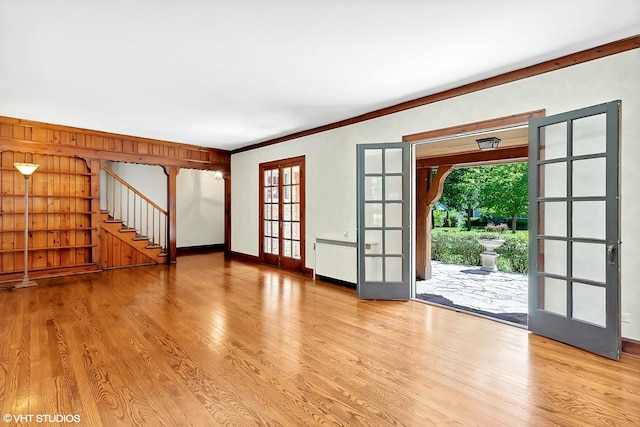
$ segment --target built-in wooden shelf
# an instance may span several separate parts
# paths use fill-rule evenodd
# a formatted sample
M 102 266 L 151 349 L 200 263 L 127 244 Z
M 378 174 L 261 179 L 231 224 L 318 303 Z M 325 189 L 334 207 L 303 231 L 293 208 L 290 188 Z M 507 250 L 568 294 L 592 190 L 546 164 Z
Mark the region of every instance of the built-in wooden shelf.
M 68 199 L 89 200 L 93 200 L 94 198 L 90 196 L 77 196 L 69 194 L 34 194 L 29 190 L 29 199 L 34 198 L 62 199 Z M 19 200 L 24 200 L 24 193 L 17 193 L 19 194 L 4 195 L 1 197 L 12 197 Z
M 98 212 L 88 211 L 62 212 L 56 212 L 52 211 L 44 212 L 36 212 L 29 210 L 29 216 L 36 215 L 80 215 L 85 216 L 92 215 Z M 9 212 L 1 211 L 0 213 L 3 215 L 15 215 L 24 216 L 24 211 L 17 211 Z
M 88 248 L 92 248 L 98 246 L 95 244 L 82 244 L 80 245 L 54 246 L 40 247 L 29 247 L 28 252 L 30 253 L 38 251 L 59 250 L 79 249 Z M 24 248 L 17 248 L 13 249 L 0 249 L 0 254 L 9 253 L 24 252 Z
M 53 232 L 76 231 L 88 231 L 97 230 L 97 227 L 63 227 L 59 228 L 52 228 L 40 229 L 42 228 L 35 229 L 29 228 L 28 231 L 29 233 L 36 232 Z M 16 229 L 14 230 L 0 230 L 0 233 L 16 233 L 23 234 L 25 229 Z

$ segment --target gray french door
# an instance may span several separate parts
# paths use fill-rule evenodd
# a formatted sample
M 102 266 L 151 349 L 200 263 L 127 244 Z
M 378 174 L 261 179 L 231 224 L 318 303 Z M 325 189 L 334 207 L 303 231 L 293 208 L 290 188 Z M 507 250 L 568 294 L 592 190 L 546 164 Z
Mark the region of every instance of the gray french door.
M 618 360 L 620 352 L 619 228 L 618 181 L 619 124 L 620 102 L 616 101 L 535 120 L 529 123 L 529 199 L 530 244 L 529 265 L 529 328 L 532 332 Z
M 357 203 L 358 241 L 358 281 L 357 285 L 358 297 L 362 299 L 381 299 L 408 300 L 410 296 L 410 284 L 409 269 L 410 257 L 409 224 L 410 212 L 409 208 L 410 170 L 409 145 L 405 143 L 385 143 L 383 144 L 362 144 L 357 146 Z

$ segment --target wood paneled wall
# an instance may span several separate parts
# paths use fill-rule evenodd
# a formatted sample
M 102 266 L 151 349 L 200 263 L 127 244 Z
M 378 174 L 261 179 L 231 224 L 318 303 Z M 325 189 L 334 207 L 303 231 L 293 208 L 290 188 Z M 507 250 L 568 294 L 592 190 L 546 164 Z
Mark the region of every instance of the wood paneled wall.
M 142 138 L 31 121 L 0 116 L 0 148 L 16 151 L 26 150 L 43 154 L 56 154 L 96 159 L 179 167 L 209 170 L 230 171 L 230 153 L 222 150 Z
M 0 281 L 19 280 L 24 269 L 24 178 L 13 166 L 14 162 L 39 163 L 40 167 L 29 180 L 30 206 L 28 267 L 33 276 L 64 274 L 100 269 L 103 264 L 103 258 L 120 259 L 123 265 L 145 264 L 153 261 L 123 252 L 117 239 L 101 238 L 100 227 L 100 167 L 106 160 L 161 166 L 177 172 L 181 168 L 221 171 L 228 178 L 230 173 L 230 153 L 222 150 L 116 134 L 0 116 L 0 214 Z M 167 258 L 168 262 L 175 261 L 176 243 L 168 242 L 173 251 Z M 168 205 L 175 204 L 175 188 L 168 193 Z M 175 218 L 172 219 L 173 229 L 168 231 L 175 241 Z M 228 217 L 224 227 L 230 227 Z M 157 185 L 168 185 L 164 182 Z
M 1 222 L 0 276 L 24 270 L 24 245 L 25 179 L 14 167 L 13 162 L 35 163 L 41 165 L 27 182 L 29 186 L 28 257 L 28 269 L 38 270 L 74 267 L 87 267 L 92 265 L 92 243 L 91 198 L 90 190 L 91 174 L 84 159 L 61 156 L 53 156 L 18 152 L 4 151 L 0 153 L 0 202 Z
M 106 232 L 102 234 L 101 242 L 102 248 L 101 252 L 103 261 L 103 268 L 112 268 L 138 266 L 142 265 L 155 264 L 154 260 L 139 251 L 136 251 L 134 247 L 124 244 L 123 241 L 112 234 Z

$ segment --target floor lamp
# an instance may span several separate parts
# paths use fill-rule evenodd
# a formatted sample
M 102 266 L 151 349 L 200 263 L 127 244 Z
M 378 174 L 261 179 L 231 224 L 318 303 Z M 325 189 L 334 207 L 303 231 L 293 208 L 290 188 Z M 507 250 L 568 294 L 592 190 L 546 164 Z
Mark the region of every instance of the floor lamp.
M 22 281 L 13 287 L 16 288 L 22 288 L 36 286 L 36 282 L 30 280 L 28 274 L 28 190 L 29 184 L 28 182 L 29 178 L 39 166 L 38 164 L 22 163 L 14 163 L 14 165 L 19 172 L 24 176 L 25 180 L 24 222 L 24 276 Z

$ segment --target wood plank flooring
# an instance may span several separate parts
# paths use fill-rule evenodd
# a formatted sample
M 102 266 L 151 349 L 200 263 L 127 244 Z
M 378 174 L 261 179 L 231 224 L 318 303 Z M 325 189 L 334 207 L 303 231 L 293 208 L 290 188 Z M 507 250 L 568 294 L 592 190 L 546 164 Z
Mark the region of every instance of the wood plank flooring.
M 387 426 L 471 425 L 476 426 L 640 426 L 640 359 L 627 356 L 617 363 L 528 333 L 521 329 L 416 302 L 359 301 L 352 290 L 272 268 L 225 259 L 220 253 L 179 257 L 177 264 L 132 268 L 39 281 L 39 287 L 0 292 L 0 415 L 13 417 L 4 425 L 162 426 L 298 426 L 302 425 Z M 77 416 L 80 422 L 35 423 L 36 415 Z

